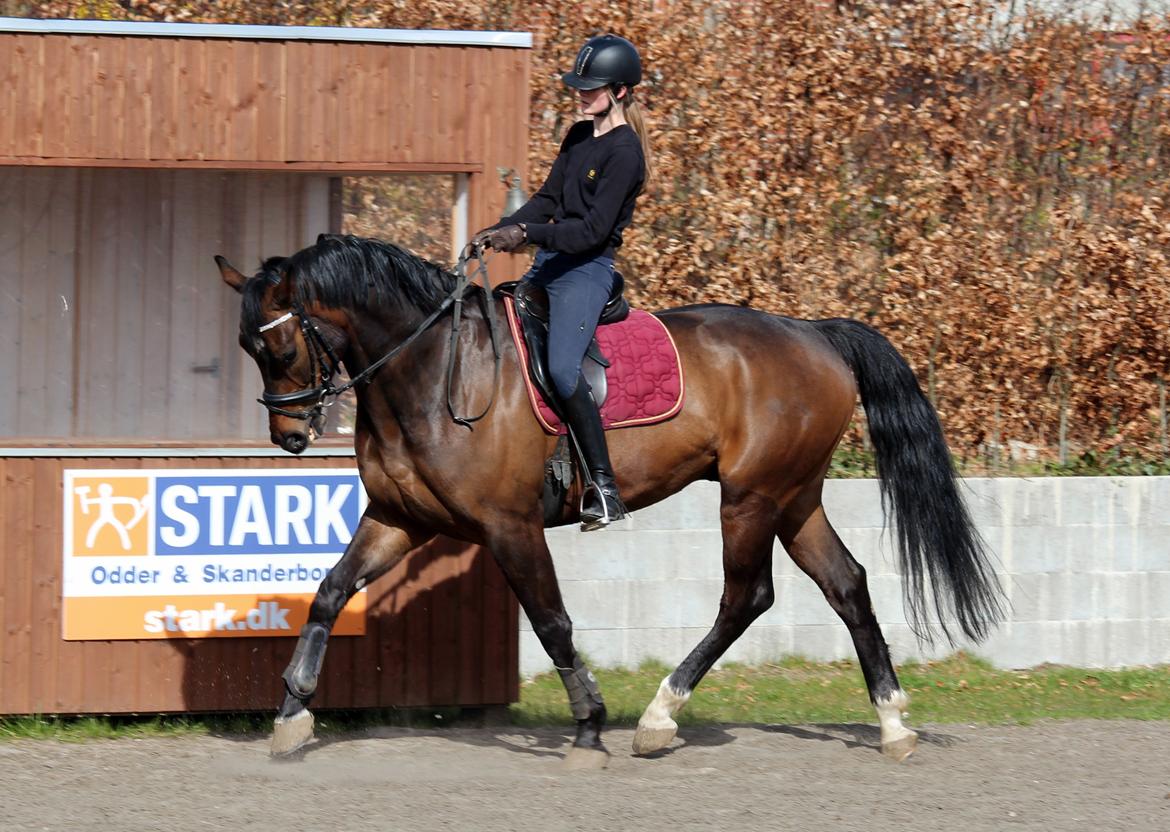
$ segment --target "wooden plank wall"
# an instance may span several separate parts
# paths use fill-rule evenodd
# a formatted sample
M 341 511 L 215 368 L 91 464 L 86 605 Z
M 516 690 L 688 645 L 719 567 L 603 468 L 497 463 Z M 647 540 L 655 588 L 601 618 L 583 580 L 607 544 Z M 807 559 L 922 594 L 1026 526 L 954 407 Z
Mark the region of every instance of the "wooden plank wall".
M 165 437 L 169 439 L 268 438 L 266 414 L 255 402 L 261 380 L 253 363 L 237 344 L 239 297 L 223 284 L 211 257 L 221 252 L 243 270 L 255 270 L 263 257 L 293 253 L 328 228 L 328 179 L 326 175 L 172 170 L 0 167 L 0 250 L 10 253 L 0 260 L 0 377 L 16 380 L 17 394 L 0 398 L 0 436 Z
M 0 167 L 0 283 L 0 378 L 14 389 L 0 399 L 0 437 L 22 429 L 42 435 L 69 435 L 71 428 L 74 316 L 76 312 L 74 254 L 78 243 L 74 209 L 78 195 L 78 177 L 74 171 L 59 172 L 51 169 L 28 169 L 15 175 Z
M 152 641 L 67 642 L 61 639 L 62 473 L 65 468 L 284 467 L 336 467 L 340 459 L 206 458 L 197 459 L 23 458 L 0 456 L 0 532 L 6 542 L 0 550 L 0 714 L 167 712 L 272 709 L 283 694 L 279 675 L 290 660 L 294 638 L 240 638 Z M 445 541 L 412 554 L 404 563 L 370 587 L 367 636 L 334 638 L 330 644 L 315 708 L 499 705 L 518 697 L 517 605 L 491 558 L 474 547 Z
M 496 171 L 501 167 L 527 173 L 529 53 L 521 48 L 140 37 L 10 34 L 0 36 L 0 165 L 154 167 L 347 171 L 469 172 L 469 222 L 473 231 L 498 219 L 507 192 Z M 521 258 L 511 257 L 509 277 L 521 274 Z
M 274 164 L 326 162 L 353 166 L 407 163 L 465 169 L 472 164 L 494 174 L 495 165 L 521 168 L 527 149 L 511 131 L 526 132 L 528 51 L 520 48 L 291 41 L 276 41 L 0 33 L 0 110 L 8 114 L 0 128 L 0 157 L 30 163 L 45 160 L 189 161 Z M 486 128 L 492 124 L 516 126 L 494 133 Z

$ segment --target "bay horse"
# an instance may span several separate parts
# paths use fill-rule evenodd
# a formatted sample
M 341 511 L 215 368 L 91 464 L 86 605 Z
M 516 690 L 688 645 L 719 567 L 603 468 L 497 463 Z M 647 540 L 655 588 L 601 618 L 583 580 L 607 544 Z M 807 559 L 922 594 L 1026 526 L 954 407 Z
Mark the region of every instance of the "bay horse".
M 556 443 L 533 418 L 515 346 L 493 330 L 501 301 L 468 281 L 389 242 L 323 234 L 316 243 L 288 257 L 269 258 L 250 279 L 216 256 L 223 280 L 242 295 L 239 341 L 261 370 L 272 442 L 295 454 L 305 451 L 340 363 L 357 381 L 356 460 L 369 503 L 348 547 L 319 587 L 284 678 L 286 692 L 275 721 L 272 754 L 289 755 L 311 740 L 313 720 L 307 706 L 315 691 L 331 626 L 350 597 L 439 533 L 489 548 L 564 683 L 577 728 L 566 767 L 602 767 L 608 756 L 601 739 L 607 711 L 598 684 L 577 653 L 546 540 L 542 493 L 545 463 Z M 980 642 L 1002 616 L 1002 593 L 960 493 L 940 422 L 907 363 L 885 337 L 863 323 L 849 319 L 797 320 L 738 306 L 709 304 L 658 312 L 678 348 L 686 383 L 686 404 L 675 418 L 655 425 L 609 431 L 609 443 L 620 489 L 631 511 L 652 504 L 699 480 L 719 481 L 724 590 L 711 631 L 662 683 L 637 725 L 633 750 L 642 755 L 667 747 L 677 732 L 676 715 L 713 664 L 774 600 L 772 557 L 775 539 L 818 586 L 851 634 L 880 728 L 882 753 L 901 761 L 915 750 L 917 734 L 901 722 L 908 698 L 900 686 L 871 604 L 864 569 L 847 550 L 826 517 L 821 494 L 831 457 L 851 421 L 859 393 L 873 443 L 883 502 L 894 519 L 907 616 L 920 637 L 961 635 Z M 474 427 L 452 418 L 451 389 L 469 407 L 488 409 Z M 575 483 L 559 523 L 575 521 L 580 483 Z

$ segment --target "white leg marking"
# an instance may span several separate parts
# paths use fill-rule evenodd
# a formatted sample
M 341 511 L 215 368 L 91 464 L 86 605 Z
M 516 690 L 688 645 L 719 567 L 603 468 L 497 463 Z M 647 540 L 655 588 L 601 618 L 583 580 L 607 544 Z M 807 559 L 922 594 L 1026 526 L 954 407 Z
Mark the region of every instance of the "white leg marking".
M 678 693 L 671 688 L 668 676 L 662 680 L 654 700 L 648 705 L 639 721 L 639 727 L 650 729 L 676 729 L 677 725 L 671 717 L 680 711 L 690 698 L 690 693 Z
M 668 677 L 661 682 L 657 693 L 640 718 L 633 742 L 633 749 L 636 754 L 647 754 L 666 748 L 675 738 L 678 726 L 672 717 L 684 706 L 690 697 L 690 693 L 680 693 L 671 688 Z
M 300 720 L 312 717 L 311 712 L 306 708 L 289 717 L 276 717 L 274 721 L 276 725 L 281 725 L 294 723 Z
M 898 689 L 885 699 L 878 699 L 875 704 L 881 730 L 881 743 L 886 745 L 916 734 L 906 727 L 902 723 L 903 712 L 909 705 L 909 697 L 903 690 Z
M 270 748 L 270 754 L 274 757 L 284 757 L 303 747 L 313 738 L 315 720 L 309 709 L 305 709 L 288 718 L 276 717 Z

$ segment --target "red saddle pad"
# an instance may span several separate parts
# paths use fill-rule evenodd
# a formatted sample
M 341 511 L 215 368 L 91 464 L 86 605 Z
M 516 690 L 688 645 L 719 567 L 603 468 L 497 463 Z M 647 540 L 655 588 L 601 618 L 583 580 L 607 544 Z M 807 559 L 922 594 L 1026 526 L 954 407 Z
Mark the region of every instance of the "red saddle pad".
M 605 370 L 608 389 L 607 399 L 600 410 L 604 429 L 610 429 L 652 424 L 672 418 L 682 409 L 685 387 L 677 349 L 669 332 L 660 320 L 645 311 L 634 309 L 624 321 L 598 327 L 596 336 L 602 352 L 612 365 Z M 522 363 L 524 383 L 536 418 L 546 432 L 552 434 L 565 434 L 567 430 L 532 383 L 528 369 L 529 357 L 513 300 L 506 296 L 505 304 L 511 334 Z

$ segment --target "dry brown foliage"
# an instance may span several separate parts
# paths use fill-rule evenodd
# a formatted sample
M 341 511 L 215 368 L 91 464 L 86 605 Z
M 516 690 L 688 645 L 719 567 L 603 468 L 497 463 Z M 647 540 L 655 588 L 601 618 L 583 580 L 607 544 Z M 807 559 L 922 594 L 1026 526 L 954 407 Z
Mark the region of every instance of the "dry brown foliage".
M 606 30 L 625 35 L 641 46 L 648 73 L 639 95 L 647 108 L 659 165 L 658 183 L 643 199 L 620 261 L 639 302 L 652 308 L 708 300 L 750 305 L 795 317 L 855 316 L 881 329 L 911 362 L 942 415 L 953 448 L 970 457 L 1015 439 L 1050 451 L 1065 442 L 1073 451 L 1118 449 L 1150 459 L 1166 454 L 1164 382 L 1170 372 L 1170 283 L 1167 161 L 1170 150 L 1170 21 L 1148 15 L 1120 34 L 1047 12 L 1008 21 L 1005 3 L 992 0 L 936 0 L 896 3 L 751 0 L 646 0 L 638 2 L 384 0 L 363 3 L 233 2 L 38 3 L 35 14 L 205 21 L 524 30 L 534 33 L 529 190 L 539 185 L 576 108 L 557 80 L 584 38 Z

